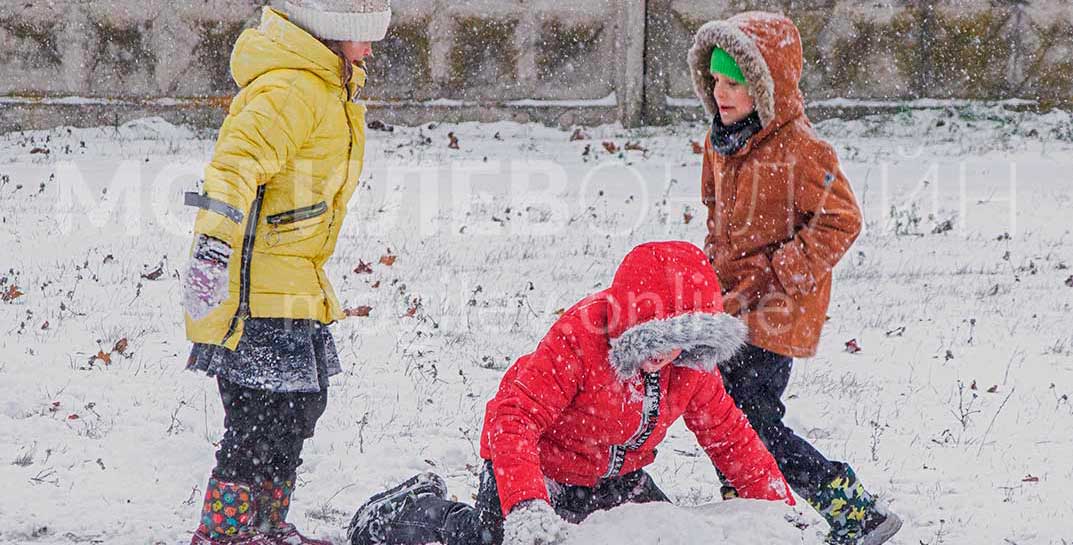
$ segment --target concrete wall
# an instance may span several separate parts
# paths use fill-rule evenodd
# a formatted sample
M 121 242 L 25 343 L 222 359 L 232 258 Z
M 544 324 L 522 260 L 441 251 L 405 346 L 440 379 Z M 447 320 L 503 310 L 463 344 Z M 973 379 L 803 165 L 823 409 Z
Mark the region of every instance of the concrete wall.
M 752 8 L 788 13 L 802 29 L 806 59 L 804 89 L 809 100 L 839 97 L 871 99 L 944 98 L 1001 99 L 1016 97 L 1038 100 L 1044 105 L 1068 104 L 1073 93 L 1073 3 L 1061 0 L 470 0 L 394 0 L 395 17 L 387 39 L 378 45 L 366 94 L 375 107 L 371 117 L 410 124 L 430 120 L 500 119 L 535 120 L 563 125 L 621 120 L 630 125 L 665 122 L 677 117 L 698 115 L 683 60 L 694 30 L 705 21 Z M 89 124 L 151 113 L 213 125 L 222 116 L 221 104 L 236 91 L 227 71 L 231 45 L 244 27 L 254 23 L 265 0 L 0 0 L 0 97 L 103 97 L 120 101 L 79 110 L 50 100 L 0 99 L 0 129 L 63 123 Z M 164 97 L 187 99 L 174 103 L 152 101 Z
M 1011 98 L 1037 100 L 1045 107 L 1058 104 L 1068 105 L 1073 97 L 1073 3 L 1065 0 L 723 0 L 649 0 L 649 36 L 657 35 L 647 56 L 650 63 L 674 67 L 647 81 L 646 115 L 649 120 L 658 120 L 670 113 L 661 97 L 692 98 L 690 75 L 681 69 L 682 53 L 691 43 L 691 34 L 706 21 L 756 9 L 781 12 L 791 17 L 801 30 L 805 57 L 805 70 L 802 87 L 808 100 L 836 98 L 898 100 L 921 98 L 1001 100 Z

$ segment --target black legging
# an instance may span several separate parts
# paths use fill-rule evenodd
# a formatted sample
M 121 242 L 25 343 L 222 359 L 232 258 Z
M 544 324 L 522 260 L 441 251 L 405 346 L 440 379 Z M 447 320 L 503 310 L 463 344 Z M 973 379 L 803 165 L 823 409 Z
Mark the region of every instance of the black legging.
M 313 436 L 316 423 L 325 410 L 327 401 L 327 387 L 316 393 L 281 393 L 247 388 L 218 377 L 218 385 L 225 412 L 225 433 L 216 454 L 217 464 L 212 475 L 221 480 L 252 485 L 269 480 L 281 481 L 293 479 L 297 468 L 302 462 L 300 457 L 304 440 Z
M 408 545 L 432 543 L 442 543 L 446 545 L 498 545 L 502 544 L 504 519 L 491 461 L 485 461 L 475 506 L 429 496 L 422 497 L 398 519 L 387 534 L 392 545 Z M 551 503 L 557 513 L 567 521 L 578 523 L 594 512 L 629 503 L 670 502 L 666 496 L 642 469 L 623 476 L 602 481 L 594 487 L 561 486 L 552 491 Z
M 814 498 L 821 488 L 845 472 L 844 464 L 828 460 L 810 444 L 782 422 L 786 409 L 780 398 L 788 385 L 793 359 L 748 344 L 732 359 L 719 366 L 726 390 L 745 415 L 773 456 L 792 489 L 800 495 L 808 499 Z

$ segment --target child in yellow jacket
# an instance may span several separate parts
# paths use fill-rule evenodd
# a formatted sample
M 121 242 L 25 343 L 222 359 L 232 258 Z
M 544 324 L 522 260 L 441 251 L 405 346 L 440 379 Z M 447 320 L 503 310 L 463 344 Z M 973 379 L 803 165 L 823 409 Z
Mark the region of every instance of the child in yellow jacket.
M 371 42 L 384 38 L 391 16 L 389 0 L 287 0 L 281 11 L 265 8 L 260 26 L 242 33 L 231 57 L 231 72 L 241 90 L 232 103 L 205 174 L 203 194 L 187 194 L 186 204 L 200 208 L 195 225 L 192 257 L 184 279 L 183 298 L 188 338 L 194 343 L 187 367 L 216 377 L 225 412 L 225 433 L 218 449 L 193 545 L 328 544 L 302 536 L 286 519 L 304 440 L 310 437 L 327 404 L 328 377 L 342 371 L 328 325 L 344 316 L 322 266 L 334 251 L 349 200 L 357 185 L 364 156 L 365 109 L 353 100 L 366 78 L 361 62 L 371 53 Z

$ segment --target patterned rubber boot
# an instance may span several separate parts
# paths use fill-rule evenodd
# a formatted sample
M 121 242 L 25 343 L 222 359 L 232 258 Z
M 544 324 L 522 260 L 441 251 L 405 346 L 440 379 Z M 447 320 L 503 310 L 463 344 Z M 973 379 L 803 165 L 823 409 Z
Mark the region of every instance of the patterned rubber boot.
M 395 487 L 374 496 L 356 512 L 348 528 L 347 537 L 351 545 L 363 545 L 388 544 L 392 525 L 418 497 L 430 494 L 440 498 L 447 498 L 447 487 L 442 478 L 430 471 L 415 476 Z
M 833 545 L 879 545 L 887 541 L 900 530 L 902 523 L 898 516 L 878 506 L 875 500 L 864 488 L 857 478 L 852 468 L 846 466 L 845 475 L 836 478 L 825 486 L 812 498 L 807 501 L 827 521 L 831 529 L 826 541 Z
M 309 538 L 299 533 L 295 526 L 286 521 L 294 486 L 294 478 L 281 481 L 269 480 L 262 482 L 257 493 L 259 520 L 259 527 L 274 545 L 334 545 L 329 541 Z
M 199 526 L 192 538 L 190 545 L 273 545 L 253 524 L 256 513 L 255 499 L 250 487 L 244 484 L 222 481 L 212 477 L 207 487 Z

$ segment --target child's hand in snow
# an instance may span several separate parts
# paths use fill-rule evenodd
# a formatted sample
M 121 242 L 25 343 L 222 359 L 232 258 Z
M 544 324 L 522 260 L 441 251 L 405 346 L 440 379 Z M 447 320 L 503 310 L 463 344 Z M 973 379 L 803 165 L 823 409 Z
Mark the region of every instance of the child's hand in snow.
M 193 255 L 184 276 L 183 293 L 183 305 L 185 310 L 195 320 L 201 319 L 222 303 L 229 296 L 229 285 L 228 263 L 232 253 L 231 248 L 223 241 L 204 235 L 198 235 Z
M 555 513 L 551 506 L 542 500 L 530 500 L 516 505 L 505 519 L 503 545 L 557 545 L 568 539 L 570 525 Z

